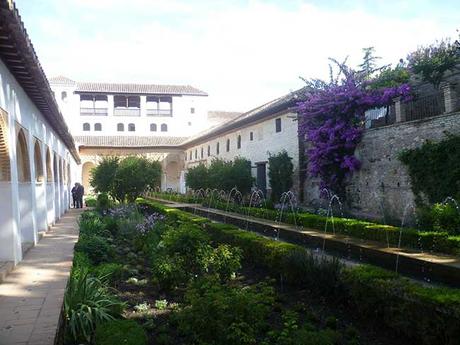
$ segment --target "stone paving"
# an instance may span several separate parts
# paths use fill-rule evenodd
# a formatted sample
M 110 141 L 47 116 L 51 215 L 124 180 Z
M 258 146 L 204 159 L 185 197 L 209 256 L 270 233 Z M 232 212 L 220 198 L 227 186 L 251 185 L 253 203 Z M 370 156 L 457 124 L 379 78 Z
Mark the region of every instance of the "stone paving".
M 78 238 L 77 218 L 81 211 L 72 209 L 65 214 L 43 237 L 39 243 L 28 251 L 25 257 L 6 278 L 0 285 L 0 345 L 50 345 L 54 344 L 60 316 L 63 305 L 64 294 L 69 275 L 73 257 L 73 247 Z

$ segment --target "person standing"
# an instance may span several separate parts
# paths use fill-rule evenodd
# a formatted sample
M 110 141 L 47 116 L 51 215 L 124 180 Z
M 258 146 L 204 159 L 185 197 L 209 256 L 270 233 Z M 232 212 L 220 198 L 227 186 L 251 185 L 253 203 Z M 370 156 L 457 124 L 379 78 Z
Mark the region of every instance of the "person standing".
M 83 206 L 83 201 L 84 189 L 83 185 L 79 184 L 78 183 L 77 192 L 77 208 L 82 208 Z
M 77 195 L 78 185 L 80 185 L 76 182 L 74 186 L 71 190 L 72 197 L 73 203 L 73 208 L 77 208 Z

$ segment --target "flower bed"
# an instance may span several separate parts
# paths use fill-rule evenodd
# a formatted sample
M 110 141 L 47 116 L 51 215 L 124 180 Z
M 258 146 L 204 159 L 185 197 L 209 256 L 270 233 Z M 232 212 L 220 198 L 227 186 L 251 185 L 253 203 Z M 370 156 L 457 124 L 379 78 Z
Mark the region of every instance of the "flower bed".
M 344 268 L 334 262 L 317 259 L 307 254 L 305 249 L 297 245 L 274 241 L 239 229 L 230 225 L 213 223 L 204 219 L 176 209 L 172 209 L 159 203 L 138 199 L 139 203 L 163 214 L 168 218 L 180 223 L 198 223 L 217 243 L 227 243 L 242 249 L 244 261 L 255 263 L 273 276 L 293 285 L 309 289 L 323 296 L 338 301 L 350 310 L 354 316 L 383 325 L 410 339 L 413 343 L 428 344 L 455 344 L 460 334 L 460 291 L 456 289 L 428 287 L 401 277 L 391 272 L 366 265 L 349 268 Z

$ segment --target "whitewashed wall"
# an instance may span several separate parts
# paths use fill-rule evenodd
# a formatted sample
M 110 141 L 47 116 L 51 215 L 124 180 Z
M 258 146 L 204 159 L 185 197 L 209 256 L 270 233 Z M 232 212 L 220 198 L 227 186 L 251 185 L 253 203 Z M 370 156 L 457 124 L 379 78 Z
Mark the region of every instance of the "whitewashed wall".
M 80 115 L 80 95 L 75 92 L 77 86 L 67 86 L 60 84 L 51 84 L 55 96 L 69 126 L 73 135 L 81 135 L 108 136 L 113 135 L 136 136 L 152 135 L 159 136 L 173 136 L 184 137 L 196 134 L 204 129 L 208 128 L 207 119 L 207 96 L 172 96 L 172 116 L 146 116 L 146 95 L 141 95 L 141 111 L 140 116 L 125 116 L 113 115 L 113 95 L 108 95 L 108 116 L 94 116 Z M 123 123 L 125 126 L 125 132 L 117 132 L 117 123 Z M 136 132 L 129 132 L 127 128 L 129 123 L 135 124 Z M 94 123 L 101 123 L 102 127 L 102 131 L 94 131 Z M 168 128 L 168 132 L 161 132 L 160 127 L 162 123 L 167 124 Z M 154 122 L 157 126 L 157 132 L 150 131 L 150 124 Z M 91 131 L 83 131 L 83 123 L 89 123 Z M 66 92 L 67 98 L 62 100 L 62 92 Z M 194 108 L 194 113 L 191 112 L 191 108 Z
M 294 175 L 297 176 L 299 163 L 298 129 L 295 113 L 286 113 L 278 116 L 271 117 L 259 122 L 229 132 L 209 140 L 187 147 L 185 151 L 186 159 L 185 163 L 186 169 L 197 165 L 201 163 L 209 164 L 213 158 L 219 158 L 227 160 L 232 160 L 236 157 L 243 157 L 251 161 L 253 177 L 256 177 L 255 163 L 268 162 L 269 153 L 275 154 L 283 150 L 287 151 L 292 160 L 294 167 Z M 275 130 L 275 120 L 281 118 L 281 130 L 278 134 Z M 237 148 L 237 136 L 241 134 L 241 149 Z M 268 191 L 270 189 L 268 175 L 268 163 L 267 166 L 267 174 L 266 178 Z M 230 149 L 227 153 L 226 143 L 230 138 Z M 219 142 L 220 150 L 218 155 L 215 148 Z M 253 132 L 253 140 L 250 140 L 250 133 Z M 210 154 L 208 157 L 208 146 L 210 146 Z M 203 158 L 201 155 L 201 150 L 203 150 Z M 295 176 L 294 181 L 298 180 Z
M 69 194 L 68 187 L 75 179 L 77 165 L 67 148 L 9 71 L 2 61 L 0 61 L 0 108 L 7 112 L 7 123 L 11 176 L 10 181 L 0 181 L 0 249 L 0 260 L 14 261 L 16 263 L 22 259 L 22 245 L 26 243 L 36 244 L 39 231 L 44 231 L 60 217 L 69 208 Z M 31 182 L 18 182 L 18 172 L 16 160 L 16 151 L 17 133 L 22 128 L 25 132 L 31 178 Z M 65 185 L 62 177 L 55 182 L 47 182 L 46 159 L 46 148 L 50 149 L 53 166 L 54 153 L 65 165 L 70 164 L 71 175 L 68 180 Z M 39 140 L 44 173 L 44 182 L 36 182 L 34 156 L 34 146 L 35 140 Z

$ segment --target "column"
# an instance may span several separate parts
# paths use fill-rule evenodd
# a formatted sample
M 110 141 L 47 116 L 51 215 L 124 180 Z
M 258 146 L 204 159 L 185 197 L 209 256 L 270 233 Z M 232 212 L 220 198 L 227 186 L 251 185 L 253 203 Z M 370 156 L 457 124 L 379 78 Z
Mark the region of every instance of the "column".
M 444 96 L 445 113 L 449 113 L 453 112 L 457 110 L 457 103 L 458 99 L 455 84 L 448 82 L 440 86 Z

